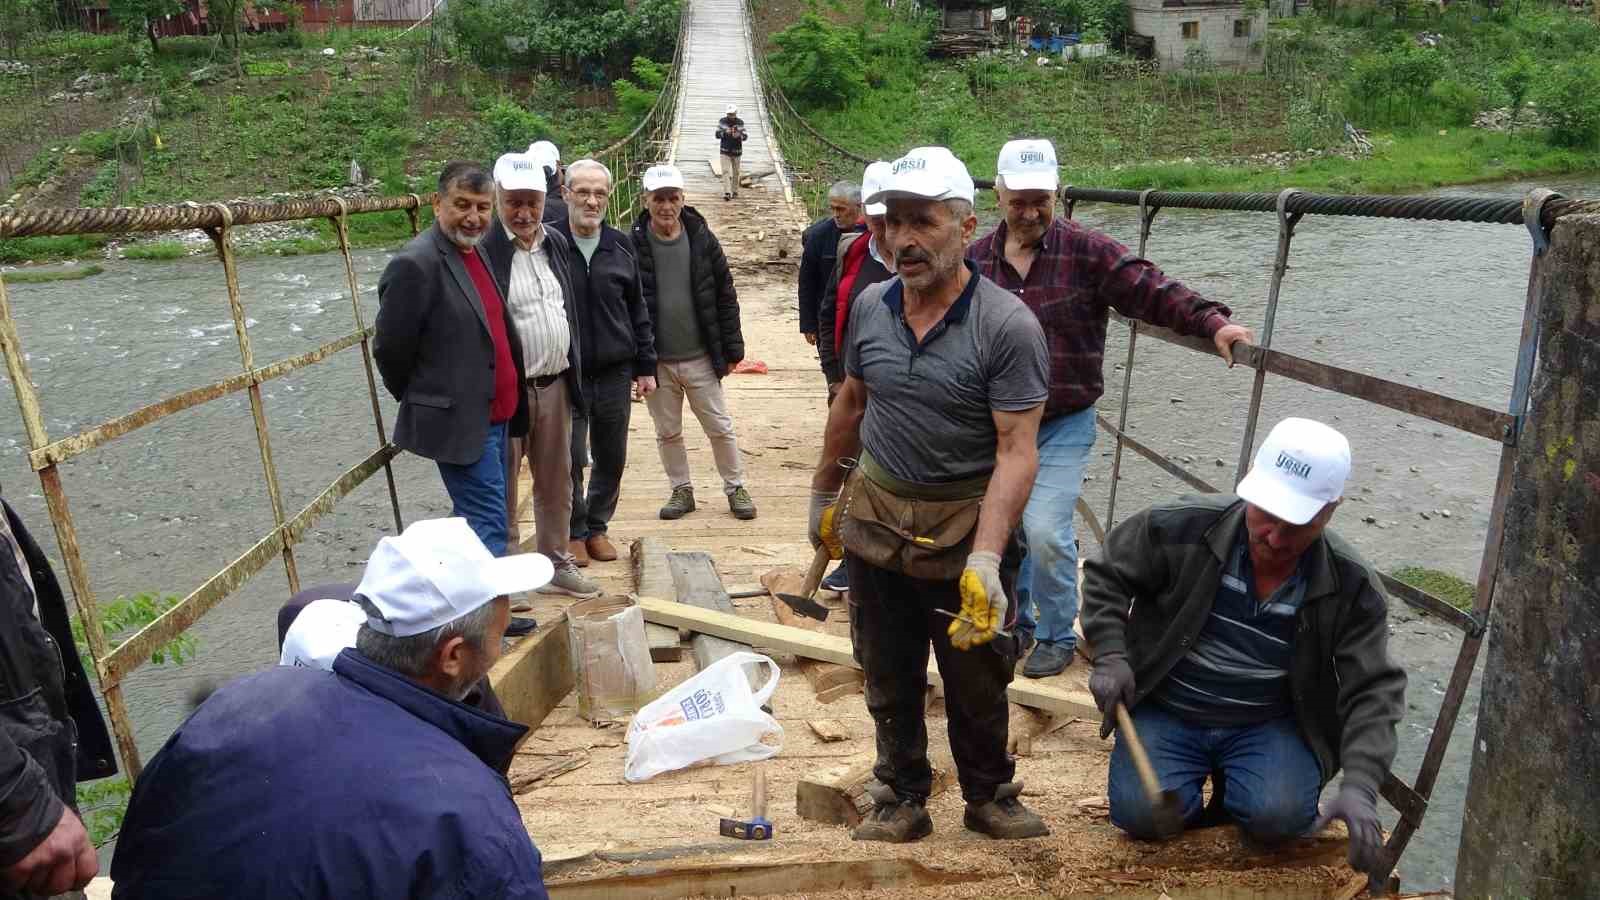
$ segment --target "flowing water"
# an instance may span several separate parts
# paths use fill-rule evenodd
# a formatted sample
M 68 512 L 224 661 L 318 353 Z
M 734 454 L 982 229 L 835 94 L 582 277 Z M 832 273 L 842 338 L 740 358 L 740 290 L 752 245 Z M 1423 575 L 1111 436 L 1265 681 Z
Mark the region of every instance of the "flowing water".
M 1300 223 L 1277 316 L 1275 348 L 1502 409 L 1509 395 L 1529 260 L 1528 234 L 1514 227 L 1308 217 Z M 238 393 L 133 433 L 61 467 L 97 595 L 102 599 L 145 591 L 184 593 L 229 562 L 271 525 L 247 394 Z M 106 262 L 104 273 L 84 281 L 9 286 L 10 297 L 52 438 L 69 435 L 152 401 L 239 372 L 239 356 L 220 268 L 211 258 L 162 263 Z M 1326 419 L 1351 437 L 1356 466 L 1334 526 L 1382 569 L 1417 563 L 1474 580 L 1486 527 L 1498 449 L 1491 441 L 1274 378 L 1264 394 L 1261 433 L 1286 414 Z M 1248 405 L 1250 374 L 1149 339 L 1138 344 L 1129 432 L 1220 484 L 1229 484 Z M 351 348 L 325 363 L 262 386 L 284 504 L 291 515 L 378 443 L 359 351 Z M 180 669 L 145 666 L 125 683 L 140 746 L 147 759 L 183 717 L 193 688 L 274 662 L 274 612 L 288 592 L 283 566 L 275 561 L 198 624 L 199 656 Z M 1157 218 L 1147 252 L 1165 269 L 1260 327 L 1276 237 L 1271 215 L 1170 209 Z M 257 365 L 301 353 L 353 330 L 354 319 L 339 256 L 243 259 L 238 269 Z M 1396 772 L 1410 781 L 1421 759 L 1456 653 L 1457 633 L 1395 604 L 1392 650 L 1411 676 Z M 377 533 L 393 524 L 384 480 L 376 476 L 337 507 L 295 548 L 302 584 L 355 579 Z M 1422 830 L 1401 865 L 1408 885 L 1425 888 L 1450 885 L 1479 694 L 1474 681 Z M 54 549 L 38 481 L 26 463 L 26 434 L 14 411 L 0 417 L 0 485 L 44 546 Z M 432 463 L 403 455 L 394 464 L 406 521 L 449 511 Z M 1122 514 L 1177 491 L 1181 485 L 1138 457 L 1127 453 L 1117 501 Z M 1084 205 L 1077 218 L 1134 246 L 1138 216 L 1133 208 Z M 1101 410 L 1113 420 L 1120 400 L 1126 331 L 1111 329 Z M 369 250 L 355 255 L 364 318 L 376 315 L 375 285 L 388 254 Z M 1104 518 L 1111 446 L 1102 435 L 1085 496 Z M 1547 184 L 1572 196 L 1600 196 L 1600 181 Z M 1479 186 L 1463 193 L 1519 196 L 1528 184 Z M 395 404 L 383 395 L 384 422 L 392 424 Z

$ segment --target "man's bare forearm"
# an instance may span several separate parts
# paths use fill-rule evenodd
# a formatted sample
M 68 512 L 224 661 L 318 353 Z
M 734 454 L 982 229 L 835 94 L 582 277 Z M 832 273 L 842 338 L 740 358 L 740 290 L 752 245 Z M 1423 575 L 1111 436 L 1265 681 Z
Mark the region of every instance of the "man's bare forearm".
M 1003 424 L 998 433 L 996 464 L 984 497 L 974 541 L 973 550 L 992 552 L 1002 556 L 1010 536 L 1019 523 L 1038 471 L 1037 432 L 1043 406 L 1024 413 L 997 416 L 997 424 Z
M 865 408 L 866 396 L 864 385 L 859 379 L 847 377 L 831 405 L 829 411 L 821 457 L 812 482 L 813 489 L 820 491 L 837 491 L 842 485 L 846 472 L 838 464 L 839 460 L 856 458 L 861 450 L 860 427 Z

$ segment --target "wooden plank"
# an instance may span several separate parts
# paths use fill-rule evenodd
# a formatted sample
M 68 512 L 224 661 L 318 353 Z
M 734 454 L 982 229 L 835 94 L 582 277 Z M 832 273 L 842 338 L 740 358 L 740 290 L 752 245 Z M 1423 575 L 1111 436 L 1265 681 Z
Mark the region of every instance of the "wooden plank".
M 733 863 L 722 865 L 670 867 L 648 866 L 637 871 L 580 880 L 546 882 L 550 900 L 663 900 L 686 897 L 728 898 L 794 892 L 799 885 L 809 894 L 846 890 L 959 884 L 990 879 L 994 875 L 933 869 L 912 860 L 893 858 L 860 860 L 811 860 L 776 863 Z
M 869 761 L 835 766 L 811 776 L 802 776 L 796 786 L 796 811 L 800 818 L 825 824 L 853 827 L 861 822 L 872 808 L 873 804 L 869 791 L 877 782 L 873 775 L 873 763 Z M 934 772 L 929 798 L 939 796 L 952 785 L 953 762 L 946 760 L 930 761 Z
M 662 596 L 674 596 L 675 592 L 666 560 L 667 549 L 661 538 L 645 537 L 635 540 L 630 547 L 630 559 L 634 589 L 639 595 Z M 646 623 L 646 637 L 653 662 L 674 662 L 681 659 L 683 650 L 679 634 L 676 629 L 652 623 Z
M 508 719 L 528 726 L 531 734 L 574 688 L 575 678 L 571 658 L 569 631 L 566 617 L 560 615 L 532 636 L 524 639 L 509 652 L 503 655 L 491 670 L 488 677 L 505 710 Z
M 666 561 L 679 602 L 690 606 L 731 615 L 735 614 L 735 608 L 722 583 L 711 555 L 701 551 L 673 552 L 666 553 Z M 748 644 L 696 630 L 689 643 L 697 669 L 703 670 L 720 659 L 735 653 L 752 649 Z M 747 665 L 744 670 L 752 688 L 759 688 L 765 679 L 764 674 Z
M 775 595 L 781 593 L 800 595 L 806 576 L 796 567 L 780 567 L 761 575 L 761 584 L 768 591 L 774 615 L 780 624 L 826 634 L 822 622 L 798 614 Z M 800 658 L 798 666 L 819 699 L 825 692 L 829 698 L 828 702 L 853 693 L 864 685 L 864 677 L 858 669 L 848 666 Z M 849 686 L 854 690 L 838 691 L 833 689 Z
M 850 666 L 855 665 L 848 639 L 751 619 L 651 597 L 641 597 L 639 604 L 647 620 L 725 637 L 778 652 Z M 1008 688 L 1008 697 L 1018 704 L 1060 715 L 1099 719 L 1100 714 L 1089 695 L 1029 680 L 1013 682 Z M 928 675 L 931 684 L 942 684 L 942 679 L 931 662 Z

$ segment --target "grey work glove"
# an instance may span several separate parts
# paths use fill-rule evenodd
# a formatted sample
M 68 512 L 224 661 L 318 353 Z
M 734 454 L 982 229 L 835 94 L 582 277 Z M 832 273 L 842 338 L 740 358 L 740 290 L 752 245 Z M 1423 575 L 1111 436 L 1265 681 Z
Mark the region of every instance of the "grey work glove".
M 843 559 L 843 546 L 837 530 L 838 491 L 821 491 L 812 489 L 808 519 L 808 537 L 813 548 L 826 545 L 830 558 L 836 560 Z
M 1110 735 L 1116 723 L 1115 708 L 1119 702 L 1131 711 L 1135 696 L 1135 677 L 1124 653 L 1111 652 L 1096 655 L 1089 683 L 1089 687 L 1097 706 L 1104 713 L 1099 736 L 1104 739 Z
M 1323 808 L 1320 816 L 1312 827 L 1312 833 L 1320 832 L 1334 819 L 1345 821 L 1349 834 L 1348 860 L 1351 867 L 1359 872 L 1370 874 L 1378 864 L 1382 843 L 1382 832 L 1376 806 L 1376 793 L 1371 789 L 1347 781 L 1343 783 L 1334 799 Z
M 953 646 L 962 651 L 991 641 L 1004 626 L 1008 605 L 1008 601 L 1001 584 L 999 571 L 1000 555 L 987 551 L 971 552 L 957 584 L 961 601 L 960 618 L 950 621 L 947 631 Z

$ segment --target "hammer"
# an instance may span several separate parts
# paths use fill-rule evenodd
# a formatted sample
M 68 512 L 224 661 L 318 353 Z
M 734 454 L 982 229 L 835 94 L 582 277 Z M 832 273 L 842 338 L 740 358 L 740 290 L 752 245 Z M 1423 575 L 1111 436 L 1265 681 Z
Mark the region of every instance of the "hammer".
M 1144 788 L 1147 800 L 1152 812 L 1154 828 L 1157 835 L 1162 838 L 1171 837 L 1182 832 L 1184 825 L 1181 802 L 1176 791 L 1162 790 L 1156 775 L 1126 707 L 1120 702 L 1115 702 L 1115 710 L 1119 732 L 1127 744 L 1129 752 Z
M 771 840 L 774 830 L 772 823 L 765 817 L 766 809 L 766 785 L 764 769 L 758 766 L 754 770 L 752 794 L 752 804 L 751 817 L 747 820 L 721 818 L 719 824 L 719 833 L 723 836 L 746 840 Z

